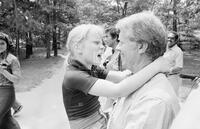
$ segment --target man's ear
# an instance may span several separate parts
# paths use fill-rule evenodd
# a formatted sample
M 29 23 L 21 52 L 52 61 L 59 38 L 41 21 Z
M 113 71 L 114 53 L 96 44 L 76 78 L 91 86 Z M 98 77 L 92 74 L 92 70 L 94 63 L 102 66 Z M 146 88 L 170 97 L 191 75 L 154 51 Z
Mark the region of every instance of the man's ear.
M 141 54 L 145 53 L 148 47 L 148 44 L 146 43 L 139 43 L 138 46 L 138 52 Z

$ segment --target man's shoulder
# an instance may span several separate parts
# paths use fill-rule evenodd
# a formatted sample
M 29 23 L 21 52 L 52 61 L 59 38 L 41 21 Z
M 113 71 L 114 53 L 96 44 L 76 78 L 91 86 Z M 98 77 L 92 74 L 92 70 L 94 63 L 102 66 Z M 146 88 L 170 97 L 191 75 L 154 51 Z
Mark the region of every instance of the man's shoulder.
M 139 96 L 139 98 L 148 99 L 159 99 L 159 100 L 167 102 L 167 103 L 176 102 L 178 99 L 172 86 L 168 80 L 167 78 L 163 78 L 162 80 L 156 83 L 150 84 L 151 85 L 146 85 L 142 88 L 145 88 L 140 90 L 142 90 Z
M 177 99 L 177 98 L 172 92 L 164 91 L 166 90 L 159 88 L 155 88 L 157 89 L 153 89 L 148 91 L 142 95 L 142 98 L 145 99 L 150 99 L 154 100 L 152 99 L 164 101 L 166 102 L 169 102 Z
M 156 87 L 157 88 L 153 88 L 147 91 L 139 97 L 139 101 L 142 102 L 158 102 L 164 104 L 168 107 L 172 107 L 170 108 L 174 110 L 174 111 L 178 111 L 180 107 L 179 104 L 178 98 L 175 93 L 172 86 L 170 85 L 172 84 L 158 83 Z M 162 87 L 164 86 L 165 88 Z
M 179 46 L 177 45 L 176 45 L 171 48 L 171 49 L 176 52 L 179 53 L 183 53 L 183 52 Z

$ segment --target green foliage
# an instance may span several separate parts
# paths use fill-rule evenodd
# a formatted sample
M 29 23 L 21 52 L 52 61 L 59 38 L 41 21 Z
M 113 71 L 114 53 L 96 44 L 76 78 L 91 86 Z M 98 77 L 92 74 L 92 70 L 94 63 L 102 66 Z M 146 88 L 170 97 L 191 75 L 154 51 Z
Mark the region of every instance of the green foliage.
M 77 0 L 77 7 L 79 18 L 80 16 L 81 23 L 99 23 L 97 24 L 108 23 L 113 24 L 120 18 L 120 14 L 117 11 L 116 6 L 112 5 L 112 1 L 100 0 Z
M 173 2 L 175 0 L 109 0 L 34 0 L 36 1 L 24 0 L 0 0 L 0 30 L 6 32 L 11 35 L 12 39 L 16 39 L 17 35 L 16 31 L 18 31 L 21 39 L 25 40 L 27 33 L 31 32 L 33 36 L 33 40 L 35 38 L 43 41 L 47 44 L 51 40 L 52 36 L 52 32 L 56 29 L 56 33 L 59 30 L 60 39 L 59 40 L 64 42 L 66 40 L 68 32 L 72 29 L 71 28 L 77 24 L 85 23 L 89 23 L 104 24 L 104 23 L 113 25 L 118 20 L 126 16 L 146 10 L 150 10 L 155 12 L 161 19 L 166 26 L 168 30 L 172 30 L 173 26 L 172 25 L 173 18 L 177 20 L 177 28 L 179 33 L 183 35 L 183 37 L 195 37 L 191 36 L 194 31 L 200 29 L 200 0 L 176 0 L 176 6 L 174 9 Z M 177 14 L 175 15 L 171 12 L 175 10 Z M 16 8 L 15 6 L 14 1 L 16 2 Z
M 0 30 L 9 33 L 15 39 L 16 35 L 15 31 L 18 30 L 22 36 L 23 38 L 26 32 L 32 31 L 34 35 L 42 35 L 46 33 L 52 34 L 51 33 L 53 26 L 53 12 L 55 9 L 57 19 L 55 24 L 62 29 L 66 29 L 64 28 L 63 28 L 62 24 L 68 24 L 68 26 L 75 23 L 79 22 L 79 18 L 77 14 L 77 11 L 75 7 L 76 3 L 72 0 L 56 0 L 56 5 L 53 5 L 53 0 L 38 0 L 34 1 L 24 0 L 16 0 L 16 9 L 15 11 L 13 0 L 0 0 Z M 49 16 L 49 20 L 47 23 L 47 16 Z

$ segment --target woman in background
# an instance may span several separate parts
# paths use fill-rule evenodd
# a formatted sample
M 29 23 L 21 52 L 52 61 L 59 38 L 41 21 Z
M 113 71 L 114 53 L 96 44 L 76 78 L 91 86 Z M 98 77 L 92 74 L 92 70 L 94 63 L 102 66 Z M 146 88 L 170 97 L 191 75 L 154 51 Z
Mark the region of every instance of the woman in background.
M 5 33 L 0 33 L 0 129 L 20 129 L 20 127 L 17 121 L 12 117 L 11 112 L 11 106 L 12 108 L 14 101 L 15 103 L 15 94 L 14 83 L 18 82 L 20 78 L 21 74 L 19 61 L 18 60 L 14 55 L 10 53 L 12 48 L 11 44 L 10 44 L 8 35 L 4 34 Z

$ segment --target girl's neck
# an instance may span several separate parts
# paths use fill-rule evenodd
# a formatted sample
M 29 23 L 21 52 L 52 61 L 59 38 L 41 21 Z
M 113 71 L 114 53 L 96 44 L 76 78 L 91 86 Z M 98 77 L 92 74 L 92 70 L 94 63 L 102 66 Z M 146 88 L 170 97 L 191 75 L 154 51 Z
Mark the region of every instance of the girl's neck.
M 85 61 L 81 59 L 77 60 L 80 61 L 86 68 L 91 69 L 92 65 L 93 64 L 90 64 Z
M 83 64 L 86 68 L 91 69 L 92 65 L 93 64 L 89 64 L 84 60 L 80 58 L 72 57 L 71 59 L 77 60 L 78 61 Z

